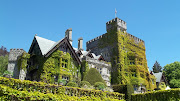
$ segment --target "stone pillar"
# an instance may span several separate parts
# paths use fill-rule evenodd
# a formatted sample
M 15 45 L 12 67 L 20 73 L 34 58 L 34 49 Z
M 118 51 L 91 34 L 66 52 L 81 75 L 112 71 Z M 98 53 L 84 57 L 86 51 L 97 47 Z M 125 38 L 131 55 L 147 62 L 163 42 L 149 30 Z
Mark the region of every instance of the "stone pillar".
M 78 40 L 78 50 L 83 50 L 83 38 L 81 36 Z
M 72 28 L 68 28 L 70 29 L 67 29 L 65 33 L 65 38 L 66 36 L 72 46 L 72 40 L 73 42 L 72 37 Z

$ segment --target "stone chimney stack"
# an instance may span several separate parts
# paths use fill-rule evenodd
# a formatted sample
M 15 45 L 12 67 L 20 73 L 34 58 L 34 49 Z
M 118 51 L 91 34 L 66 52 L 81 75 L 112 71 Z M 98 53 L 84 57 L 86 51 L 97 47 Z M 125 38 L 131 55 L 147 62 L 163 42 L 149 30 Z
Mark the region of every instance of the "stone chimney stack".
M 81 36 L 78 40 L 78 50 L 83 50 L 83 38 Z
M 65 38 L 66 36 L 72 46 L 72 40 L 73 42 L 72 37 L 72 28 L 68 28 L 70 29 L 67 29 L 65 33 Z

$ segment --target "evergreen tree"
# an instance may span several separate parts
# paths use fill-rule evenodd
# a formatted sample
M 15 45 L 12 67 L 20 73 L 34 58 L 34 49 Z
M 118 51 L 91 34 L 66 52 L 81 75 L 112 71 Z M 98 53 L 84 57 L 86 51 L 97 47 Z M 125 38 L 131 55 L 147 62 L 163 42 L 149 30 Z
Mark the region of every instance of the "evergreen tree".
M 158 62 L 156 61 L 153 67 L 153 72 L 155 73 L 162 72 L 162 68 Z

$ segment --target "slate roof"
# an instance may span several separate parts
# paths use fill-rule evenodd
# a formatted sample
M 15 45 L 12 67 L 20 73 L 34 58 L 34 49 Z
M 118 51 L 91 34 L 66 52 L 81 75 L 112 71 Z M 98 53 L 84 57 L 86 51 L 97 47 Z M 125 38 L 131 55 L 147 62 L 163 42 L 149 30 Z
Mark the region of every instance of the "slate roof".
M 35 37 L 37 41 L 39 46 L 43 56 L 44 55 L 54 46 L 55 43 L 56 45 L 56 42 L 50 40 L 37 36 L 35 36 Z
M 162 77 L 162 72 L 158 72 L 160 73 L 154 73 L 154 75 L 156 78 L 156 82 L 160 82 L 160 81 Z

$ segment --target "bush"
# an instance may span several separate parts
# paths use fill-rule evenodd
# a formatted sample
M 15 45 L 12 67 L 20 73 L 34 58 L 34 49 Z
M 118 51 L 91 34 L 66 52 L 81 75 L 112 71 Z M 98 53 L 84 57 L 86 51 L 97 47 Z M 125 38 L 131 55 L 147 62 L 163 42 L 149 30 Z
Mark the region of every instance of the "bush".
M 73 82 L 69 82 L 68 84 L 67 82 L 67 86 L 74 87 L 78 87 L 77 83 Z
M 161 90 L 165 90 L 166 88 L 166 84 L 163 82 L 161 82 L 159 86 L 159 87 Z
M 128 85 L 120 85 L 122 84 L 117 85 L 113 85 L 113 89 L 116 93 L 117 92 L 125 94 L 125 99 L 128 101 L 132 100 L 131 99 L 131 94 L 135 92 L 134 91 L 132 84 L 128 83 L 126 84 Z
M 103 90 L 105 87 L 104 83 L 100 82 L 96 82 L 94 85 L 95 88 L 99 90 Z
M 97 82 L 101 82 L 104 83 L 105 86 L 106 84 L 101 76 L 101 75 L 95 68 L 91 68 L 87 73 L 85 76 L 83 80 L 86 81 L 87 81 L 92 85 L 93 85 Z
M 63 80 L 59 79 L 58 82 L 60 85 L 66 85 L 66 80 Z
M 103 100 L 104 101 L 108 101 L 112 100 L 115 101 L 119 101 L 119 99 L 124 99 L 125 94 L 121 94 L 116 92 L 107 92 L 91 89 L 91 90 L 79 88 L 77 87 L 70 87 L 59 85 L 52 84 L 48 84 L 43 82 L 39 82 L 26 80 L 22 80 L 10 78 L 0 77 L 0 95 L 2 94 L 1 89 L 1 85 L 6 86 L 7 86 L 8 91 L 13 91 L 9 88 L 11 88 L 17 91 L 22 91 L 22 92 L 26 91 L 27 92 L 27 96 L 26 95 L 25 98 L 26 99 L 26 97 L 28 98 L 33 94 L 31 98 L 37 98 L 39 99 L 41 94 L 39 96 L 39 93 L 45 94 L 48 94 L 49 98 L 50 97 L 51 101 L 76 101 L 86 100 L 88 101 L 92 100 L 97 101 Z M 23 95 L 18 92 L 12 93 L 14 92 L 7 92 L 7 90 L 3 90 L 5 95 L 3 96 L 7 96 L 6 95 L 9 97 L 18 95 L 19 97 L 24 99 Z M 60 100 L 53 100 L 55 97 L 51 96 L 52 95 L 57 95 L 58 99 L 60 96 Z M 49 100 L 42 96 L 41 98 L 45 98 L 47 100 L 45 100 L 42 99 L 37 101 L 49 101 Z M 2 100 L 0 96 L 0 101 L 11 101 L 11 99 Z M 37 93 L 34 97 L 34 92 L 37 92 L 38 94 Z M 54 98 L 52 100 L 52 97 Z M 26 101 L 30 101 L 28 100 L 26 100 Z M 7 95 L 8 93 L 9 95 Z M 33 101 L 35 101 L 34 99 Z
M 6 70 L 3 74 L 3 77 L 8 77 L 8 78 L 12 77 L 12 73 L 11 72 Z
M 84 87 L 85 86 L 90 87 L 92 85 L 87 81 L 81 81 L 80 86 L 80 87 Z
M 162 90 L 150 92 L 148 92 L 141 94 L 133 94 L 131 95 L 132 101 L 180 101 L 180 95 L 179 97 L 180 93 L 180 89 L 172 89 L 170 90 Z

